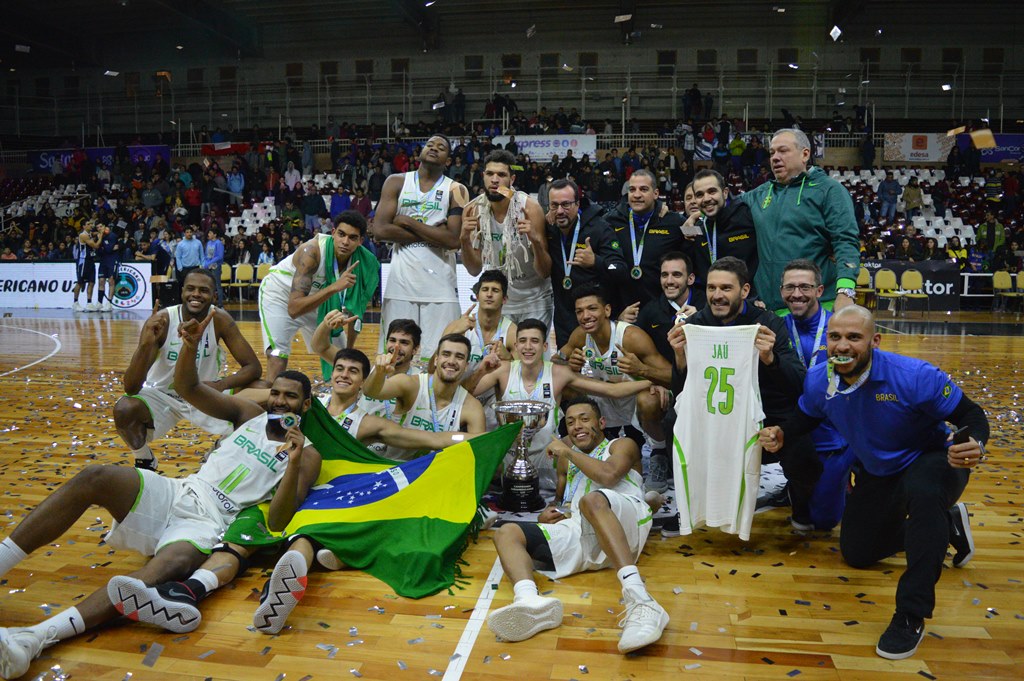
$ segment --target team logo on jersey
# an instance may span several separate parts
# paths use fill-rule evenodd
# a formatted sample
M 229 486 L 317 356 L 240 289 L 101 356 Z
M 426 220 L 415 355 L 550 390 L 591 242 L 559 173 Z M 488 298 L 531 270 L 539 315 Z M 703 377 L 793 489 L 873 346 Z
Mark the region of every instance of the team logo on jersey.
M 115 283 L 113 305 L 120 309 L 128 309 L 136 307 L 144 300 L 148 299 L 148 281 L 136 267 L 122 264 L 118 270 Z
M 545 383 L 543 387 L 543 396 L 545 399 L 549 399 L 552 397 L 551 388 L 550 384 Z
M 876 401 L 881 402 L 898 402 L 899 400 L 896 394 L 892 393 L 876 393 Z
M 353 421 L 351 417 L 347 417 L 342 421 L 341 425 L 347 432 L 351 428 Z
M 617 249 L 621 248 L 620 247 L 619 241 L 615 240 L 611 243 L 612 248 Z
M 439 189 L 435 191 L 435 199 L 438 203 L 439 202 L 443 199 L 443 190 Z
M 943 389 L 942 394 L 943 398 L 948 398 L 951 394 L 951 386 L 950 384 L 946 384 Z

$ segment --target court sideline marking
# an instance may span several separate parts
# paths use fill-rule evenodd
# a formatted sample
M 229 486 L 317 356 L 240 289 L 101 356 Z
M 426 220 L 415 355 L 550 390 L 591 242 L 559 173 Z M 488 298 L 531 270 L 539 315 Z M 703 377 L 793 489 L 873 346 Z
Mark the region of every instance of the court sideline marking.
M 62 350 L 62 345 L 57 337 L 38 331 L 17 326 L 8 325 L 4 324 L 0 324 L 0 328 L 5 328 L 34 333 L 49 339 L 54 342 L 55 346 L 53 350 L 48 354 L 24 366 L 18 367 L 4 373 L 0 373 L 0 377 L 4 377 L 17 372 L 31 367 L 45 361 Z
M 460 679 L 480 631 L 486 619 L 492 601 L 497 590 L 498 585 L 504 573 L 499 558 L 495 558 L 492 568 L 485 582 L 481 593 L 460 639 L 450 660 L 442 681 L 456 681 Z

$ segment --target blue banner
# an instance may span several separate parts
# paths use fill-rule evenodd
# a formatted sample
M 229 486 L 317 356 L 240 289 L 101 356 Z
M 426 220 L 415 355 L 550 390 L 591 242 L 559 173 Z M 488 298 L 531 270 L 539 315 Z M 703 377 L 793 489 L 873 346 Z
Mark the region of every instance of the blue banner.
M 995 134 L 996 148 L 979 149 L 982 163 L 997 163 L 1009 161 L 1016 162 L 1024 160 L 1024 134 Z M 963 151 L 971 146 L 971 136 L 965 133 L 957 136 L 957 144 Z
M 53 150 L 33 151 L 27 152 L 27 160 L 33 171 L 52 174 L 54 162 L 59 160 L 63 168 L 67 170 L 75 149 L 57 149 Z M 133 166 L 141 161 L 149 168 L 157 156 L 161 156 L 169 165 L 171 156 L 169 145 L 133 145 L 127 147 Z M 83 149 L 87 157 L 98 165 L 113 166 L 115 147 L 91 147 Z

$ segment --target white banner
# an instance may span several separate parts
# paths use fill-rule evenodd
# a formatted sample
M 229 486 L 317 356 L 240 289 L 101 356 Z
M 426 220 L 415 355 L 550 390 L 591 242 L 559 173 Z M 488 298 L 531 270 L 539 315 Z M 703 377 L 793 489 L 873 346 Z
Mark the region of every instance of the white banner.
M 15 308 L 71 308 L 73 299 L 72 291 L 76 281 L 75 264 L 70 262 L 54 263 L 7 263 L 0 264 L 0 307 Z M 150 284 L 151 262 L 137 263 L 122 263 L 115 279 L 113 307 L 117 310 L 152 310 L 152 299 Z M 86 299 L 83 291 L 78 301 L 84 304 Z
M 925 162 L 944 162 L 955 143 L 955 138 L 943 133 L 886 133 L 884 137 L 883 160 L 888 161 Z
M 565 135 L 526 135 L 516 136 L 515 140 L 519 153 L 529 156 L 532 161 L 549 161 L 553 155 L 558 155 L 559 159 L 563 159 L 566 155 L 566 151 L 571 149 L 576 160 L 581 158 L 584 154 L 588 154 L 592 164 L 596 165 L 597 135 L 567 134 Z M 494 144 L 504 146 L 510 141 L 510 136 L 497 136 L 492 139 Z
M 475 284 L 478 278 L 470 275 L 466 269 L 461 263 L 457 263 L 456 268 L 457 282 L 460 306 L 463 312 L 467 310 L 471 304 L 476 303 L 476 298 L 471 289 Z M 390 269 L 390 263 L 381 263 L 381 273 L 380 290 L 383 292 L 386 288 L 386 284 Z

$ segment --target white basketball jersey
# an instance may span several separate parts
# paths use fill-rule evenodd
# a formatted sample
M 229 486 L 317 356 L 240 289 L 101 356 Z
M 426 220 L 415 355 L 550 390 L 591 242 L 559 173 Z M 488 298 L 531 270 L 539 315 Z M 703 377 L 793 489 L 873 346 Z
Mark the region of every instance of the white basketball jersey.
M 419 374 L 419 388 L 416 399 L 408 411 L 400 416 L 397 422 L 402 427 L 429 432 L 452 432 L 460 430 L 462 408 L 468 393 L 463 387 L 458 387 L 450 403 L 442 409 L 436 411 L 432 408 L 433 374 Z M 407 460 L 415 457 L 418 452 L 395 447 L 388 446 L 384 457 L 395 460 Z
M 681 533 L 688 534 L 702 525 L 719 528 L 744 540 L 749 539 L 759 483 L 761 448 L 757 441 L 763 418 L 758 378 L 758 352 L 753 343 L 759 326 L 714 327 L 689 325 L 684 326 L 686 337 L 687 374 L 684 388 L 675 405 L 677 419 L 673 435 L 673 473 Z
M 423 303 L 446 302 L 458 302 L 454 251 L 432 246 L 421 241 L 409 244 L 394 243 L 390 269 L 383 298 Z M 432 188 L 425 192 L 421 192 L 417 170 L 406 173 L 398 202 L 397 214 L 407 216 L 443 230 L 448 217 L 452 179 L 443 175 Z
M 363 417 L 367 415 L 367 412 L 359 406 L 359 401 L 358 401 L 340 414 L 332 416 L 339 425 L 354 438 L 358 439 L 359 428 Z M 325 408 L 329 407 L 331 397 L 330 393 L 319 398 Z
M 283 292 L 286 296 L 290 294 L 292 282 L 296 269 L 294 259 L 296 254 L 294 252 L 271 268 L 260 286 L 278 292 Z M 331 235 L 327 234 L 316 234 L 317 243 L 320 253 L 320 260 L 317 270 L 314 274 L 310 294 L 317 292 L 326 285 L 325 264 L 327 260 L 325 255 L 327 240 Z
M 401 414 L 395 414 L 396 399 L 382 400 L 369 397 L 363 393 L 357 403 L 358 407 L 369 414 L 390 420 L 396 423 L 400 422 Z M 407 373 L 411 375 L 416 375 L 420 373 L 420 369 L 411 364 Z
M 620 354 L 617 347 L 623 344 L 625 332 L 633 324 L 617 321 L 611 321 L 610 341 L 606 350 L 602 353 L 590 335 L 585 338 L 584 352 L 593 371 L 593 379 L 616 383 L 633 379 L 618 369 L 618 359 Z M 592 398 L 597 402 L 606 421 L 606 427 L 618 427 L 631 424 L 635 415 L 636 396 L 617 399 L 596 396 Z
M 514 232 L 518 222 L 525 212 L 527 194 L 517 190 L 515 200 L 510 202 L 504 221 L 498 222 L 492 213 L 488 212 L 486 222 L 481 224 L 481 239 L 490 239 L 494 246 L 497 257 L 483 263 L 483 270 L 498 269 L 505 273 L 509 280 L 509 289 L 505 308 L 508 313 L 520 313 L 535 309 L 539 299 L 551 299 L 553 295 L 550 278 L 541 278 L 534 267 L 535 253 L 525 236 L 521 237 L 523 244 L 511 249 L 511 255 L 501 242 L 506 231 Z M 474 200 L 482 203 L 489 200 L 485 195 Z
M 282 477 L 288 464 L 288 455 L 286 451 L 277 451 L 284 443 L 270 439 L 266 434 L 268 415 L 264 413 L 250 420 L 222 440 L 196 474 L 189 476 L 189 480 L 205 482 L 216 498 L 219 507 L 226 513 L 233 514 L 244 508 L 269 500 Z
M 175 365 L 183 343 L 178 334 L 178 328 L 181 323 L 181 305 L 175 305 L 166 309 L 169 321 L 165 343 L 160 348 L 156 359 L 149 369 L 144 385 L 174 395 L 173 382 Z M 218 379 L 222 370 L 226 365 L 226 358 L 218 343 L 215 323 L 211 321 L 207 327 L 197 350 L 197 367 L 199 381 L 214 381 Z
M 625 475 L 614 485 L 610 487 L 606 487 L 588 478 L 574 465 L 570 464 L 567 473 L 564 503 L 569 504 L 573 513 L 578 513 L 580 500 L 589 492 L 606 489 L 625 495 L 643 499 L 644 491 L 642 475 L 634 469 L 630 468 Z M 604 440 L 587 455 L 591 458 L 604 461 L 611 457 L 610 445 L 617 440 Z
M 522 377 L 522 360 L 513 360 L 510 365 L 508 382 L 502 400 L 532 400 L 547 403 L 550 407 L 547 420 L 543 426 L 535 431 L 531 440 L 528 455 L 531 461 L 540 473 L 541 490 L 548 496 L 554 492 L 557 481 L 557 475 L 553 463 L 546 453 L 546 447 L 557 437 L 559 418 L 559 407 L 554 395 L 554 382 L 552 362 L 548 361 L 543 362 L 542 372 L 531 391 L 526 390 Z

